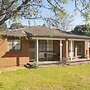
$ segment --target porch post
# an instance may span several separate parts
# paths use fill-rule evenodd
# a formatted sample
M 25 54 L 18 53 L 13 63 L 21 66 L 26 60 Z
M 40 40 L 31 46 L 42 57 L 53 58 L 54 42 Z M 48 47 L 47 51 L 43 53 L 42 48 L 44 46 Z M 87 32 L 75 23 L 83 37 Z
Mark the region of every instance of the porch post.
M 37 53 L 36 57 L 37 55 L 36 62 L 38 62 L 38 39 L 36 39 L 36 50 L 37 48 L 36 55 Z
M 75 44 L 75 58 L 77 58 L 77 42 L 75 42 L 74 46 Z
M 70 42 L 71 51 L 70 53 L 71 61 L 73 57 L 73 53 L 72 44 L 72 39 Z
M 66 40 L 66 58 L 68 61 L 68 40 Z
M 89 41 L 87 41 L 87 58 L 89 61 Z
M 60 61 L 62 61 L 62 40 L 60 40 Z

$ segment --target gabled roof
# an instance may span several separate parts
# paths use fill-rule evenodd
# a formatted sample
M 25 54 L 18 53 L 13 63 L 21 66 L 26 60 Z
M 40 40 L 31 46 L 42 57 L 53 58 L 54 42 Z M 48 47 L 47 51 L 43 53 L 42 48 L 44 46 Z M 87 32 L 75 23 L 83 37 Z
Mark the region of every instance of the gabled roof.
M 23 37 L 27 36 L 34 37 L 51 37 L 64 38 L 73 38 L 86 39 L 90 39 L 90 37 L 78 35 L 70 34 L 62 31 L 58 29 L 46 27 L 47 26 L 25 26 L 27 27 L 17 29 L 15 30 L 9 30 L 1 32 L 0 31 L 0 35 L 6 36 L 10 36 Z

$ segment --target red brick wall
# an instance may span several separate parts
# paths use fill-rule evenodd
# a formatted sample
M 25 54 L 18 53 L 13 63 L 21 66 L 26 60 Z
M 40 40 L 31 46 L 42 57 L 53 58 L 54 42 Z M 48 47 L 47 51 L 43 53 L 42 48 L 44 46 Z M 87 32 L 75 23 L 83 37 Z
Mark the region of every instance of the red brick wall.
M 60 41 L 58 40 L 54 40 L 53 43 L 53 49 L 54 53 L 59 54 L 60 50 L 60 45 L 59 47 Z
M 82 41 L 82 57 L 85 58 L 85 41 Z
M 7 51 L 7 39 L 0 39 L 0 67 L 6 67 L 13 66 L 17 66 L 26 64 L 29 60 L 29 53 L 28 55 L 29 51 L 29 41 L 25 39 L 22 40 L 22 50 L 20 51 Z
M 66 58 L 66 41 L 63 41 L 62 53 L 64 54 L 62 54 L 64 58 L 65 56 Z
M 53 43 L 54 47 L 54 52 L 58 54 L 59 54 L 60 50 L 60 44 L 59 46 L 60 42 L 59 40 L 55 40 Z M 66 41 L 62 41 L 63 45 L 62 50 L 62 56 L 65 57 L 66 57 Z

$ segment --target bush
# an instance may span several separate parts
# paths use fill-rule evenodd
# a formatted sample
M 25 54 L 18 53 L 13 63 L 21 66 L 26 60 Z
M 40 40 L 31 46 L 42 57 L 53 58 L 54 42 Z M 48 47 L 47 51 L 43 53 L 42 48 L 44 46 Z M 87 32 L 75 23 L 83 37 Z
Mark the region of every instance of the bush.
M 38 68 L 39 66 L 40 65 L 36 62 L 34 62 L 31 67 L 32 68 Z

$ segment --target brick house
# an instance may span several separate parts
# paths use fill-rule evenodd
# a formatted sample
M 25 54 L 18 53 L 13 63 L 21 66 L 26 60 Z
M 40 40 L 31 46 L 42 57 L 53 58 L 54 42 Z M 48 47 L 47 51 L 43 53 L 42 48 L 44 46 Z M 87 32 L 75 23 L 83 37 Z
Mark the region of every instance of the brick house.
M 49 63 L 53 62 L 54 63 L 60 61 L 64 58 L 65 58 L 69 61 L 76 61 L 89 60 L 89 43 L 90 37 L 85 36 L 81 36 L 67 33 L 59 30 L 60 29 L 51 28 L 44 26 L 28 26 L 26 27 L 14 30 L 9 30 L 0 32 L 0 65 L 1 69 L 3 67 L 18 66 L 23 65 L 30 61 L 35 61 L 39 63 Z

